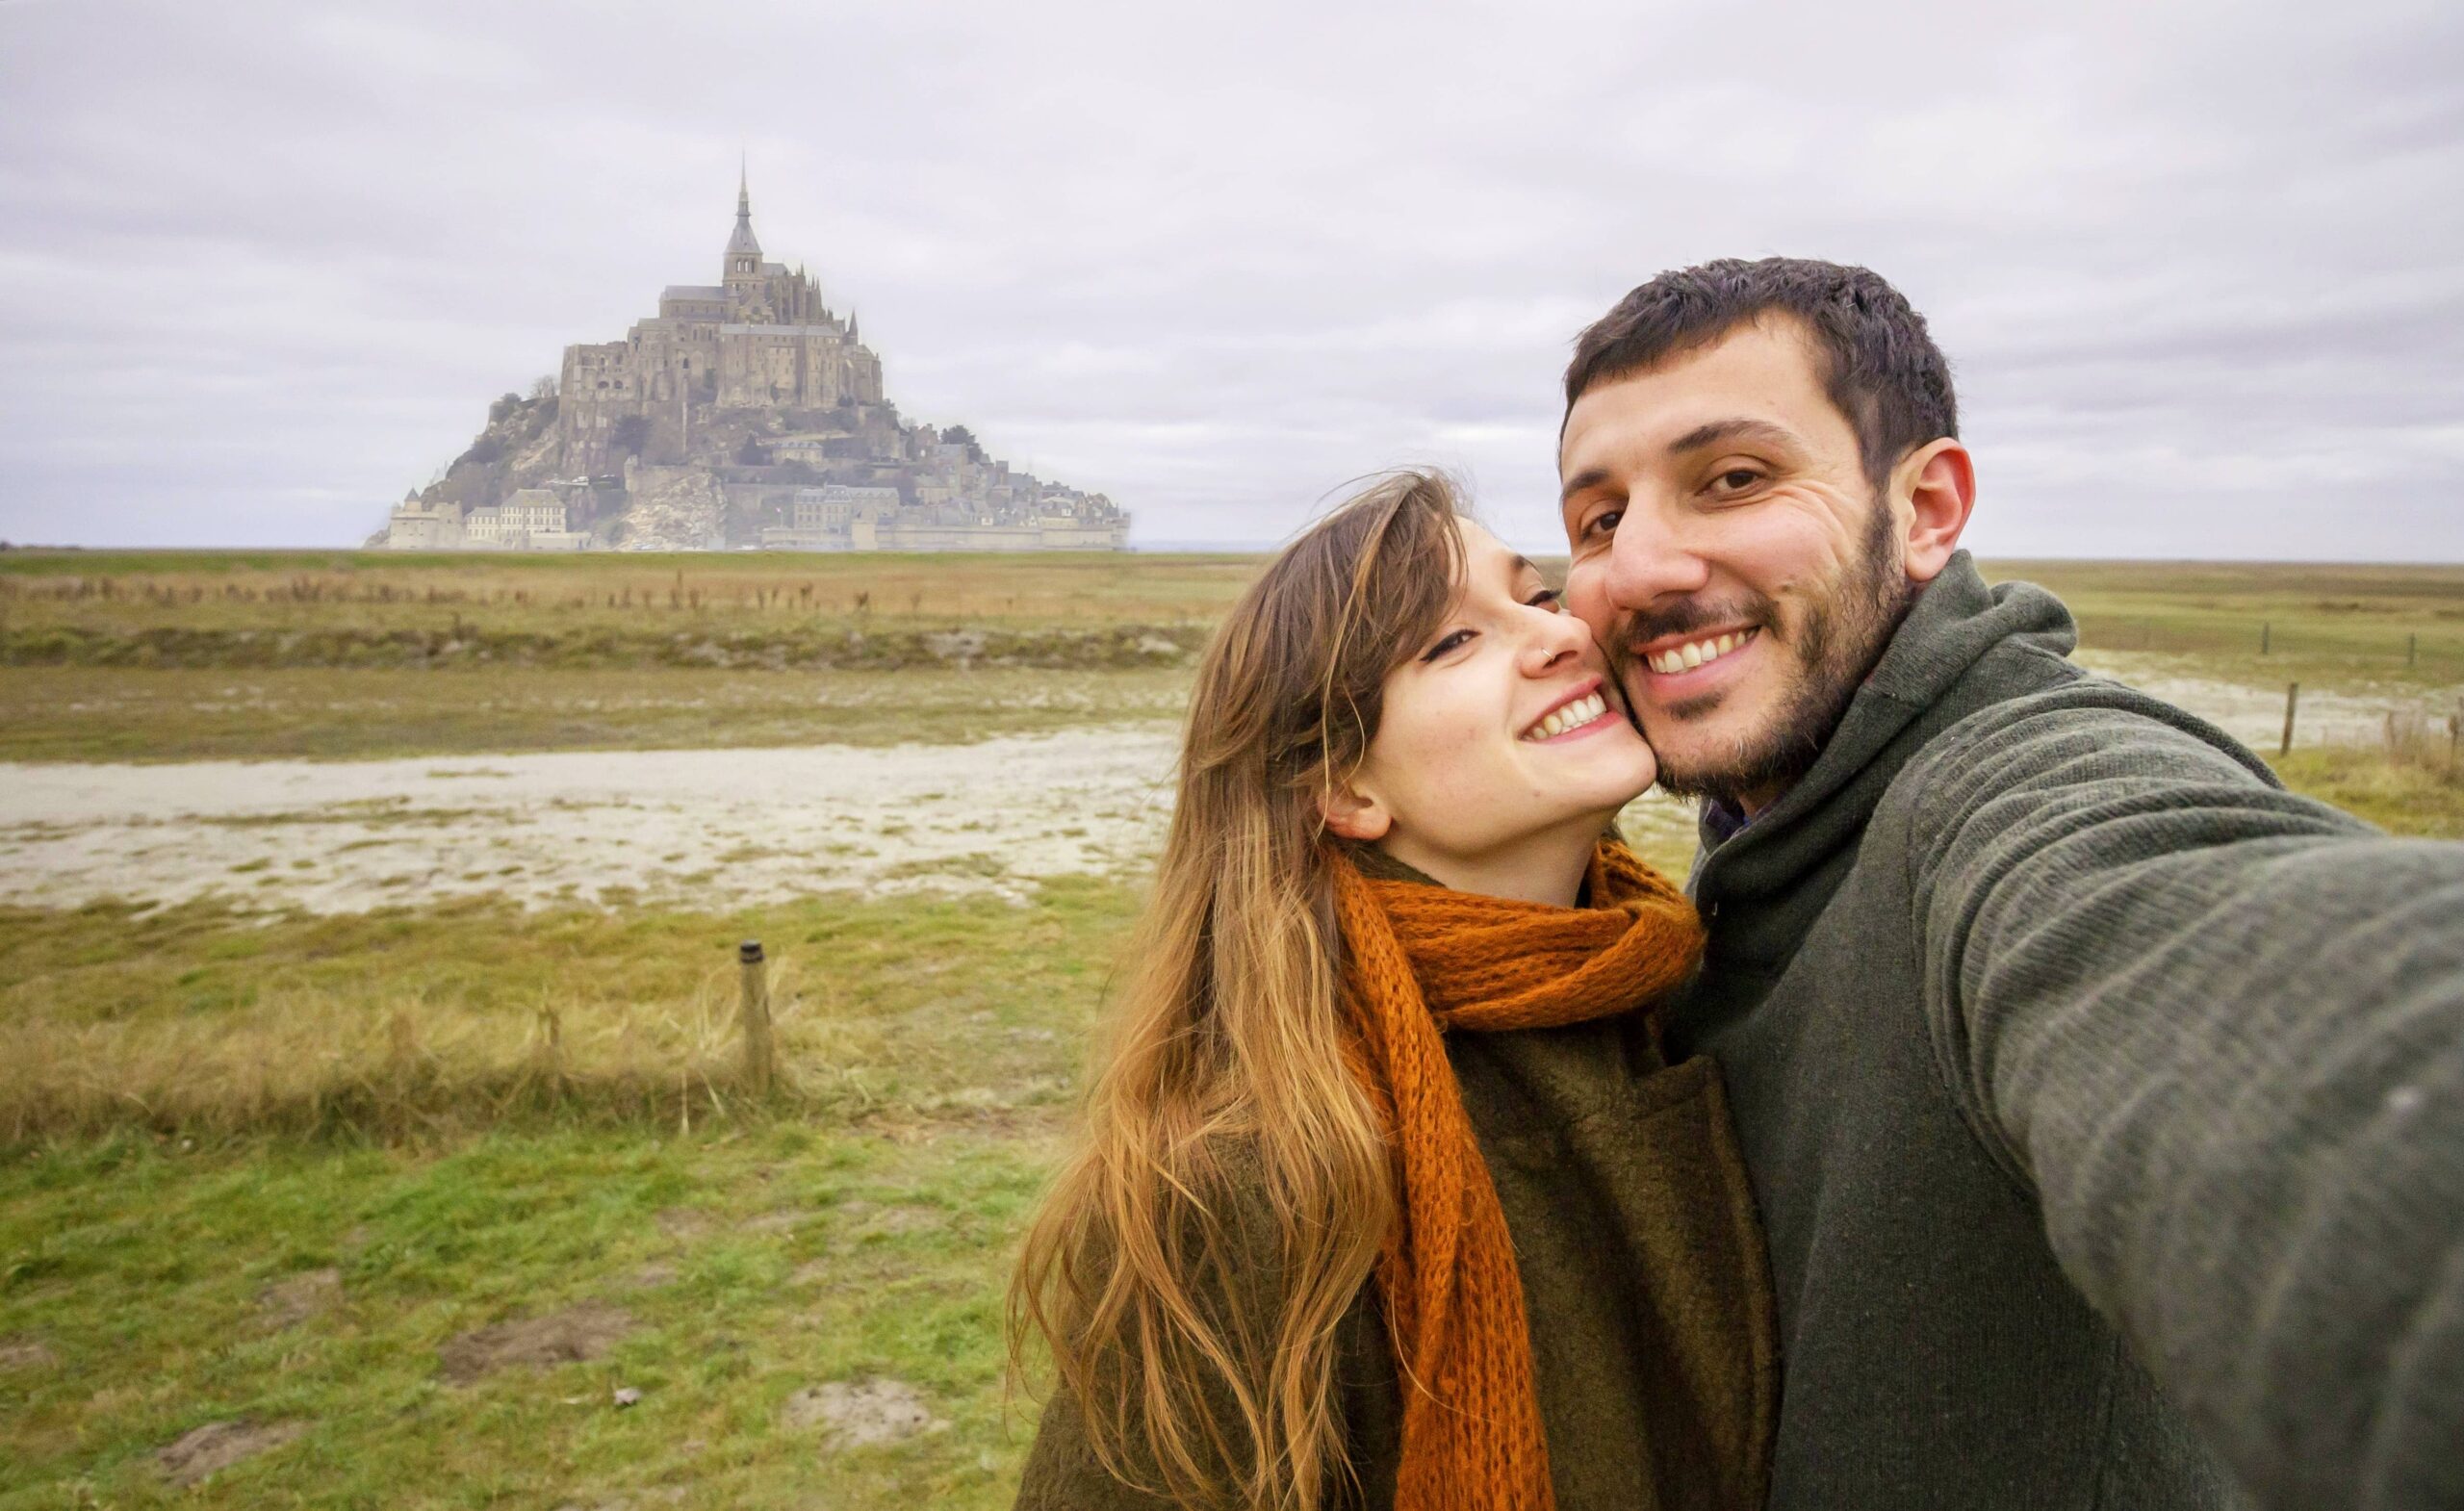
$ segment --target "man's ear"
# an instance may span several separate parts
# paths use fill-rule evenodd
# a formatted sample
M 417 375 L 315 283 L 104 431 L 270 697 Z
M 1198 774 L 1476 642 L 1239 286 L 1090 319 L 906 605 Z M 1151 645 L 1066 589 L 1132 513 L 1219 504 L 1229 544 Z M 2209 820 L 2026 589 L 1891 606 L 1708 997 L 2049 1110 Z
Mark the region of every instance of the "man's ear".
M 1384 836 L 1392 828 L 1392 814 L 1373 797 L 1348 783 L 1320 796 L 1320 807 L 1327 830 L 1339 836 L 1360 842 L 1373 842 Z
M 1895 471 L 1894 484 L 1905 490 L 1912 510 L 1903 551 L 1906 574 L 1911 582 L 1930 583 L 1948 563 L 1972 510 L 1976 493 L 1972 456 L 1955 438 L 1941 438 L 1911 453 Z

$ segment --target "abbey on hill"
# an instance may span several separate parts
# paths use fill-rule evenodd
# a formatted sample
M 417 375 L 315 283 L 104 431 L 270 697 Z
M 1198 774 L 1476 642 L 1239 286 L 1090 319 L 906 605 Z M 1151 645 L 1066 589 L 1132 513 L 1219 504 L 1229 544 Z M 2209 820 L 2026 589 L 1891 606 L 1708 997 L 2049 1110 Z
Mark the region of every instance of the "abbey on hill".
M 906 423 L 884 396 L 881 359 L 861 342 L 855 318 L 835 315 L 808 272 L 764 259 L 752 225 L 748 188 L 742 184 L 718 284 L 669 286 L 654 317 L 639 320 L 622 341 L 567 346 L 559 377 L 497 400 L 477 441 L 432 484 L 404 498 L 374 545 L 406 550 L 687 550 L 751 547 L 814 551 L 1126 549 L 1129 517 L 1105 498 L 1044 481 L 988 456 L 965 429 Z

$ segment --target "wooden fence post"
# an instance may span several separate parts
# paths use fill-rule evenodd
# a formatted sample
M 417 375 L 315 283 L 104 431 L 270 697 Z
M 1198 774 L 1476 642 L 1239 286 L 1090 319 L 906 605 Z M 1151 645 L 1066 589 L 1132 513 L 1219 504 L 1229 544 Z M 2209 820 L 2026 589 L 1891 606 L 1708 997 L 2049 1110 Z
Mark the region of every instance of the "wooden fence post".
M 2297 680 L 2288 684 L 2288 694 L 2279 756 L 2289 755 L 2294 735 L 2297 700 L 2298 684 Z
M 740 1024 L 743 1041 L 744 1070 L 747 1088 L 757 1096 L 766 1096 L 770 1091 L 775 1072 L 775 1057 L 764 951 L 758 940 L 745 940 L 739 947 L 741 985 Z
M 2416 632 L 2408 634 L 2407 656 L 2407 664 L 2408 668 L 2415 666 L 2417 661 L 2418 636 Z
M 2264 656 L 2270 653 L 2272 635 L 2272 622 L 2263 621 L 2262 640 L 2260 654 Z

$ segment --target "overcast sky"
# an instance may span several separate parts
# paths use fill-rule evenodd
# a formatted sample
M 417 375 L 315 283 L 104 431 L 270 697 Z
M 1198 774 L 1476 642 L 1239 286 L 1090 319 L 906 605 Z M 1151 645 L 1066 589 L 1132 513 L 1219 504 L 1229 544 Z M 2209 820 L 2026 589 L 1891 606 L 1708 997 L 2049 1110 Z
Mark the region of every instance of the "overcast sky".
M 618 339 L 669 283 L 716 281 L 744 150 L 764 251 L 808 268 L 884 358 L 889 395 L 910 418 L 969 425 L 997 455 L 1131 508 L 1141 542 L 1273 540 L 1356 474 L 1410 461 L 1457 467 L 1511 539 L 1553 544 L 1556 384 L 1575 330 L 1654 271 L 1716 256 L 1788 253 L 1867 263 L 1910 295 L 1953 360 L 1982 491 L 1969 543 L 1985 553 L 2464 560 L 2464 6 L 2076 4 L 2040 22 L 2000 6 L 1481 5 L 1158 5 L 333 4 L 0 0 L 0 539 L 97 544 L 351 544 L 470 442 L 491 397 L 556 370 L 565 344 Z

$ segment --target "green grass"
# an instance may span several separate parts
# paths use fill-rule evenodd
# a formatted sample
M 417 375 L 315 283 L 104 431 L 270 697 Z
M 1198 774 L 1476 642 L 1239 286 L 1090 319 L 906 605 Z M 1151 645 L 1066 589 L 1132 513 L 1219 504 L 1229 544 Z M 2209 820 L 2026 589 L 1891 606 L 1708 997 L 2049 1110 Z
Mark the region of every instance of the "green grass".
M 0 913 L 0 1107 L 29 1125 L 0 1150 L 0 1510 L 98 1504 L 371 1506 L 587 1505 L 677 1491 L 680 1505 L 1002 1506 L 1033 1416 L 1004 1423 L 997 1296 L 1010 1245 L 1050 1158 L 1093 1012 L 1136 899 L 1117 884 L 1052 883 L 1023 906 L 985 899 L 817 900 L 723 914 L 520 910 L 492 903 L 339 917 L 258 916 L 214 905 Z M 457 1334 L 590 1303 L 622 1307 L 633 1324 L 603 1358 L 448 1382 L 438 1350 Z M 780 1417 L 796 1390 L 882 1375 L 912 1385 L 948 1428 L 905 1444 L 834 1452 Z M 755 1108 L 732 1085 L 735 940 L 765 940 L 788 1092 Z M 152 1455 L 197 1425 L 233 1420 L 305 1426 L 298 1438 L 175 1494 Z M 330 1268 L 340 1304 L 286 1327 L 268 1305 L 273 1287 Z M 559 1012 L 568 1058 L 559 1095 L 506 1096 L 534 1079 L 542 1007 Z M 405 1095 L 387 1100 L 388 1021 L 407 1012 L 416 1023 L 420 1069 Z M 629 1411 L 611 1404 L 618 1386 L 645 1393 Z
M 1051 1152 L 1043 1140 L 954 1130 L 907 1140 L 771 1122 L 682 1137 L 654 1131 L 496 1133 L 441 1151 L 248 1144 L 190 1149 L 136 1135 L 33 1150 L 0 1167 L 0 1511 L 79 1506 L 475 1507 L 509 1503 L 1003 1507 L 1033 1422 L 1031 1402 L 1005 1413 L 996 1300 L 1009 1247 Z M 621 1334 L 600 1359 L 506 1368 L 464 1385 L 440 1371 L 440 1348 L 474 1329 L 586 1305 L 622 1309 Z M 799 1389 L 883 1377 L 909 1383 L 946 1427 L 901 1444 L 831 1451 L 818 1428 L 788 1426 L 782 1407 Z M 231 1420 L 301 1425 L 299 1437 L 183 1491 L 167 1484 L 153 1455 L 193 1427 Z M 287 1325 L 269 1293 L 316 1271 L 333 1272 L 328 1304 Z M 629 1410 L 612 1404 L 618 1387 L 643 1393 Z
M 310 668 L 142 671 L 69 666 L 0 668 L 0 759 L 65 761 L 295 757 L 331 758 L 587 749 L 753 747 L 816 744 L 962 743 L 1088 724 L 1179 718 L 1191 674 L 1177 667 L 1083 671 L 988 667 L 901 671 L 759 672 L 664 668 L 552 670 L 507 667 L 435 671 Z

